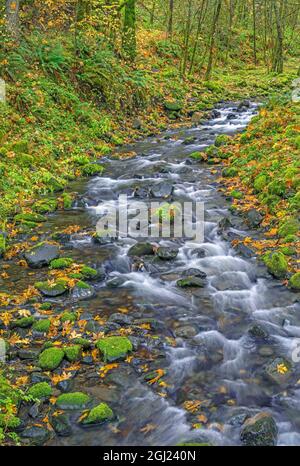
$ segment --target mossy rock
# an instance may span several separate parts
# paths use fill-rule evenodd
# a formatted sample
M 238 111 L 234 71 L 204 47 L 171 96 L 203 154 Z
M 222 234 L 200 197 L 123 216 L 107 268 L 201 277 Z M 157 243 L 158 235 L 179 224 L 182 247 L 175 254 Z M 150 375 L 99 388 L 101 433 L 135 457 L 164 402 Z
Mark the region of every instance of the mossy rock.
M 230 142 L 230 137 L 228 135 L 222 134 L 220 135 L 218 135 L 216 139 L 214 144 L 216 147 L 220 147 L 225 145 Z
M 51 309 L 53 305 L 51 305 L 53 304 L 49 302 L 45 302 L 41 304 L 40 307 L 41 310 L 47 310 Z
M 295 254 L 296 254 L 296 248 L 292 246 L 284 246 L 280 248 L 280 253 L 281 251 L 284 255 L 288 256 L 291 256 Z
M 230 196 L 235 199 L 239 199 L 238 200 L 243 198 L 244 197 L 243 193 L 237 190 L 234 190 L 230 192 Z
M 87 350 L 91 349 L 92 345 L 92 343 L 87 339 L 80 337 L 76 338 L 75 337 L 72 341 L 75 345 L 79 345 L 84 349 L 82 350 Z
M 83 409 L 87 407 L 91 400 L 91 398 L 86 394 L 82 392 L 74 392 L 72 393 L 66 393 L 62 394 L 58 397 L 56 401 L 56 405 L 59 409 L 70 410 L 78 410 Z
M 98 164 L 89 163 L 89 164 L 84 165 L 81 170 L 83 176 L 89 176 L 100 175 L 104 171 L 104 167 Z
M 4 235 L 0 233 L 0 259 L 3 256 L 6 250 L 6 239 Z
M 38 213 L 41 214 L 45 214 L 53 212 L 57 209 L 58 204 L 56 200 L 54 199 L 50 199 L 48 200 L 42 200 L 38 201 L 33 205 L 33 209 Z
M 39 400 L 43 399 L 48 398 L 52 395 L 52 389 L 50 385 L 46 382 L 39 382 L 41 383 L 37 383 L 30 387 L 28 391 L 28 395 L 32 396 L 34 398 Z
M 72 207 L 73 200 L 73 196 L 71 194 L 67 193 L 63 193 L 62 196 L 63 201 L 63 205 L 64 209 L 71 209 Z
M 25 140 L 21 140 L 11 144 L 11 150 L 18 154 L 26 153 L 30 152 L 29 146 L 29 142 Z
M 208 158 L 214 159 L 220 156 L 220 150 L 214 145 L 212 145 L 207 148 L 206 147 L 205 153 Z
M 62 323 L 69 322 L 75 322 L 77 318 L 76 314 L 71 312 L 65 312 L 61 315 L 60 319 Z
M 285 278 L 288 270 L 288 263 L 285 257 L 285 255 L 281 252 L 268 252 L 263 258 L 263 260 L 268 270 L 274 277 L 279 279 L 284 278 Z
M 99 405 L 91 409 L 84 418 L 80 421 L 82 425 L 87 426 L 96 424 L 100 424 L 113 419 L 114 415 L 112 409 L 105 403 L 100 403 Z
M 33 316 L 28 316 L 30 317 L 24 317 L 16 320 L 11 323 L 11 328 L 16 328 L 14 327 L 22 328 L 26 328 L 30 327 L 34 324 L 35 320 Z
M 61 258 L 55 259 L 50 262 L 50 269 L 65 269 L 71 266 L 73 263 L 74 262 L 72 258 L 64 257 L 66 258 Z
M 37 282 L 35 283 L 35 287 L 45 296 L 52 297 L 56 297 L 62 295 L 69 290 L 68 289 L 67 281 L 63 279 L 60 279 L 53 283 L 51 282 Z
M 104 360 L 109 362 L 113 361 L 123 358 L 134 349 L 131 342 L 127 337 L 113 336 L 110 337 L 101 338 L 101 339 L 97 341 L 96 346 L 99 350 L 100 354 L 103 356 Z
M 192 153 L 188 156 L 191 158 L 198 161 L 204 162 L 206 161 L 206 157 L 205 153 L 198 151 Z
M 237 176 L 238 174 L 238 169 L 234 167 L 228 167 L 224 169 L 223 168 L 222 175 L 224 177 L 228 177 L 228 178 Z
M 281 224 L 279 229 L 278 232 L 279 237 L 283 238 L 287 236 L 288 235 L 293 235 L 298 233 L 300 229 L 300 222 L 296 219 L 289 219 Z
M 36 224 L 37 223 L 41 223 L 46 221 L 46 217 L 40 214 L 36 213 L 20 213 L 22 214 L 17 214 L 14 218 L 14 219 L 16 222 L 17 223 L 28 223 L 28 222 Z
M 82 355 L 82 346 L 78 344 L 76 344 L 68 347 L 64 347 L 65 357 L 69 362 L 73 362 L 78 361 L 81 359 Z
M 51 348 L 46 349 L 40 354 L 38 363 L 41 368 L 41 369 L 46 371 L 49 370 L 51 371 L 56 369 L 61 363 L 64 357 L 64 351 L 60 348 L 51 347 Z
M 4 414 L 0 413 L 0 428 L 2 429 L 6 429 L 13 430 L 19 427 L 21 423 L 21 420 L 16 416 L 12 414 Z
M 48 319 L 42 319 L 44 320 L 40 320 L 34 323 L 33 328 L 36 332 L 47 333 L 48 333 L 49 330 L 51 325 L 51 321 Z
M 268 191 L 271 195 L 275 195 L 281 197 L 283 197 L 286 192 L 287 189 L 286 184 L 285 182 L 277 180 L 275 180 L 268 184 Z
M 291 290 L 296 291 L 300 291 L 300 272 L 297 272 L 290 278 L 288 286 Z
M 82 278 L 89 280 L 96 279 L 98 276 L 98 271 L 95 269 L 91 267 L 87 266 L 83 266 L 81 270 L 80 271 L 81 276 L 82 274 Z
M 263 174 L 259 174 L 255 179 L 253 185 L 256 192 L 260 192 L 264 190 L 267 185 L 267 176 Z
M 183 107 L 183 103 L 177 100 L 175 101 L 165 101 L 164 104 L 165 109 L 170 112 L 177 112 L 181 111 Z

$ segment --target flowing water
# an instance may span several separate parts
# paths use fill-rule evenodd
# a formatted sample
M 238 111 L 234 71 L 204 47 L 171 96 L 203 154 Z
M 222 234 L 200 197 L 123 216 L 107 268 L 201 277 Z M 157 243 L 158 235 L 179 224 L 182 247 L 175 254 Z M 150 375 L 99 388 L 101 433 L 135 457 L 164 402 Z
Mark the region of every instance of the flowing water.
M 151 321 L 155 323 L 155 338 L 146 338 L 141 329 L 139 337 L 135 336 L 138 352 L 131 364 L 121 363 L 119 369 L 110 371 L 101 383 L 93 365 L 88 365 L 75 377 L 75 388 L 89 393 L 97 400 L 108 401 L 118 416 L 118 423 L 86 429 L 75 426 L 71 437 L 55 437 L 49 444 L 68 445 L 174 445 L 184 442 L 208 441 L 217 445 L 239 445 L 241 425 L 246 416 L 267 410 L 273 415 L 279 430 L 278 445 L 300 445 L 300 390 L 296 383 L 300 375 L 299 365 L 294 366 L 292 376 L 285 387 L 266 380 L 264 366 L 278 356 L 289 358 L 294 339 L 300 336 L 300 308 L 297 296 L 270 277 L 254 257 L 244 258 L 232 250 L 230 241 L 219 235 L 218 221 L 229 215 L 233 226 L 226 232 L 229 239 L 260 234 L 248 230 L 242 219 L 229 213 L 229 203 L 219 190 L 214 167 L 191 160 L 188 154 L 212 144 L 218 134 L 233 134 L 244 129 L 257 111 L 257 103 L 239 113 L 233 104 L 220 106 L 218 116 L 195 128 L 171 130 L 157 138 L 150 138 L 123 149 L 136 151 L 136 158 L 121 161 L 110 158 L 105 159 L 105 176 L 93 178 L 87 185 L 82 181 L 72 186 L 81 192 L 81 200 L 71 212 L 50 216 L 44 233 L 76 223 L 91 231 L 107 206 L 116 204 L 118 195 L 123 194 L 143 200 L 147 187 L 162 181 L 170 183 L 174 186 L 172 201 L 203 201 L 205 205 L 205 239 L 199 244 L 182 239 L 161 240 L 160 245 L 174 246 L 180 250 L 177 259 L 170 261 L 160 261 L 147 256 L 139 270 L 134 269 L 127 252 L 135 239 L 120 239 L 104 245 L 94 243 L 88 234 L 84 236 L 73 235 L 72 241 L 64 245 L 67 255 L 95 266 L 104 266 L 109 279 L 119 276 L 121 285 L 111 289 L 105 280 L 95 284 L 96 297 L 79 303 L 85 309 L 87 320 L 99 314 L 109 316 L 128 306 L 130 323 Z M 207 273 L 207 287 L 182 290 L 176 286 L 176 280 L 187 267 L 199 269 Z M 155 388 L 144 381 L 144 365 L 153 370 L 164 368 L 166 386 Z M 262 341 L 252 338 L 247 330 L 255 324 L 261 324 L 270 336 Z M 195 414 L 184 410 L 183 403 L 200 401 L 201 409 Z M 20 287 L 31 278 L 25 272 L 15 280 L 15 286 Z M 60 299 L 58 305 L 76 308 L 77 304 Z M 193 136 L 193 144 L 183 145 L 184 139 Z M 201 429 L 192 429 L 191 424 L 203 423 Z M 227 119 L 233 111 L 235 118 Z M 130 325 L 123 321 L 122 326 Z

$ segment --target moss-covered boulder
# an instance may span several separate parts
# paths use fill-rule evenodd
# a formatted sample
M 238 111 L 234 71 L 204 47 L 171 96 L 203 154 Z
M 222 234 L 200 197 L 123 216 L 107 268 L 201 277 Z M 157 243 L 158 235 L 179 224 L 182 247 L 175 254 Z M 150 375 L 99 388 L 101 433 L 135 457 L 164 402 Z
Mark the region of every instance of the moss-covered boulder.
M 73 362 L 78 361 L 81 359 L 82 355 L 82 349 L 81 345 L 77 344 L 67 347 L 64 347 L 65 358 L 70 362 Z
M 28 316 L 30 317 L 24 317 L 11 322 L 10 327 L 13 328 L 17 328 L 15 327 L 22 328 L 28 328 L 32 326 L 34 324 L 35 320 L 33 316 Z
M 64 351 L 60 348 L 53 347 L 45 349 L 41 354 L 40 354 L 38 363 L 42 370 L 49 371 L 55 370 L 61 363 L 64 357 Z
M 69 322 L 75 322 L 77 318 L 76 314 L 72 312 L 66 311 L 61 315 L 60 319 L 62 323 Z
M 288 219 L 288 220 L 282 223 L 279 228 L 278 233 L 279 237 L 283 238 L 289 235 L 293 235 L 297 234 L 300 230 L 300 222 L 296 219 Z
M 81 346 L 83 350 L 87 350 L 91 349 L 92 345 L 92 344 L 88 339 L 80 337 L 79 337 L 72 339 L 72 343 L 76 344 L 74 345 L 79 345 Z
M 139 257 L 147 255 L 153 255 L 154 253 L 154 249 L 152 244 L 147 242 L 140 242 L 130 247 L 130 248 L 127 254 L 127 255 L 131 257 L 135 256 Z
M 4 234 L 0 233 L 0 258 L 4 255 L 6 248 L 6 239 Z
M 40 268 L 44 266 L 49 266 L 50 262 L 59 257 L 60 253 L 59 248 L 57 245 L 47 242 L 43 242 L 38 244 L 29 250 L 24 253 L 24 257 L 26 261 L 31 268 Z
M 83 266 L 81 270 L 80 269 L 80 274 L 81 274 L 83 279 L 88 280 L 92 280 L 97 278 L 98 276 L 98 271 L 95 269 L 91 267 L 87 266 Z
M 68 291 L 68 285 L 66 280 L 62 279 L 59 279 L 55 282 L 37 282 L 36 281 L 35 286 L 44 296 L 51 297 L 56 297 L 62 295 L 66 292 Z
M 227 177 L 229 178 L 234 177 L 238 175 L 238 169 L 234 167 L 228 167 L 223 169 L 222 174 L 223 177 Z
M 40 214 L 36 213 L 20 213 L 22 214 L 17 214 L 14 218 L 15 222 L 18 223 L 24 223 L 28 222 L 37 223 L 41 223 L 46 221 L 46 217 Z
M 42 200 L 38 201 L 33 205 L 33 209 L 38 213 L 40 214 L 44 214 L 54 212 L 57 208 L 58 204 L 56 200 L 54 199 L 49 199 L 47 200 Z
M 79 280 L 76 284 L 74 288 L 72 289 L 71 294 L 72 298 L 78 300 L 84 300 L 92 298 L 95 296 L 95 291 L 94 287 L 87 283 L 81 280 Z
M 50 319 L 42 319 L 44 320 L 40 320 L 34 323 L 33 328 L 36 332 L 47 333 L 48 333 L 49 329 L 50 329 L 51 323 Z
M 275 446 L 277 442 L 278 429 L 276 423 L 269 413 L 265 412 L 262 412 L 246 420 L 242 427 L 241 434 L 241 440 L 244 445 L 251 446 Z
M 218 147 L 226 145 L 230 140 L 230 137 L 228 135 L 222 134 L 217 136 L 214 144 L 217 148 Z
M 93 176 L 102 174 L 103 170 L 104 172 L 104 167 L 99 164 L 95 163 L 87 163 L 89 164 L 84 165 L 81 170 L 83 176 Z
M 74 392 L 72 393 L 66 393 L 62 394 L 57 398 L 56 402 L 56 406 L 61 409 L 68 410 L 78 410 L 83 409 L 87 407 L 91 400 L 91 398 L 86 394 L 82 392 Z
M 35 384 L 30 387 L 28 391 L 28 395 L 32 396 L 33 398 L 41 400 L 42 399 L 49 398 L 52 394 L 52 389 L 50 385 L 46 382 L 41 382 Z
M 297 272 L 290 278 L 288 286 L 291 290 L 296 291 L 300 291 L 300 272 Z
M 100 403 L 99 405 L 93 408 L 88 412 L 84 418 L 80 420 L 80 423 L 85 426 L 88 426 L 102 423 L 113 419 L 114 415 L 112 409 L 105 403 Z
M 264 190 L 267 184 L 267 176 L 263 174 L 259 174 L 255 179 L 253 185 L 256 192 L 260 192 Z
M 164 102 L 164 106 L 167 111 L 170 112 L 177 112 L 181 111 L 183 107 L 183 103 L 177 100 L 173 101 L 168 100 Z
M 65 269 L 69 267 L 73 264 L 73 260 L 72 258 L 64 257 L 65 258 L 60 258 L 52 260 L 50 263 L 50 269 Z
M 104 360 L 109 362 L 117 360 L 126 357 L 127 354 L 132 351 L 133 347 L 131 341 L 126 337 L 114 336 L 102 338 L 96 342 L 96 346 Z
M 282 252 L 268 252 L 268 253 L 264 255 L 263 260 L 268 270 L 274 277 L 279 279 L 284 278 L 285 278 L 288 270 L 288 264 L 287 260 L 285 256 Z

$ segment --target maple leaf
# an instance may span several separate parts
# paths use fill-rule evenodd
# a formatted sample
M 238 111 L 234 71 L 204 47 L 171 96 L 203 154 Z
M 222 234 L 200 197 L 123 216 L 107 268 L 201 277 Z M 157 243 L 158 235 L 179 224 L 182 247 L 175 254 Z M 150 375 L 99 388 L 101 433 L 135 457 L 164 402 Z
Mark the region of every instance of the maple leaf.
M 158 426 L 155 424 L 149 423 L 144 426 L 144 427 L 140 429 L 140 433 L 141 432 L 145 434 L 147 434 L 151 432 L 157 428 Z
M 165 371 L 161 369 L 158 369 L 153 372 L 157 373 L 157 376 L 147 382 L 151 385 L 152 385 L 159 381 L 161 377 L 162 378 L 165 375 Z

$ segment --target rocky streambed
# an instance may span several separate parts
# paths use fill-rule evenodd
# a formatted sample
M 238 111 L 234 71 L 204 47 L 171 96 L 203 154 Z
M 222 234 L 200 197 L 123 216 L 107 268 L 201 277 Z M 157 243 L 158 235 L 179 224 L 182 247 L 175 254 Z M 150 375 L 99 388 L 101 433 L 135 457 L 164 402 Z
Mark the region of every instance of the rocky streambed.
M 292 353 L 300 333 L 299 294 L 293 293 L 271 277 L 249 247 L 234 241 L 249 236 L 259 237 L 259 213 L 253 212 L 245 220 L 229 210 L 230 203 L 219 190 L 218 179 L 220 168 L 199 161 L 191 154 L 210 146 L 220 134 L 231 135 L 243 130 L 257 111 L 257 105 L 246 102 L 242 105 L 225 104 L 216 109 L 209 120 L 194 128 L 173 130 L 122 149 L 118 157 L 104 159 L 105 175 L 72 184 L 71 189 L 80 193 L 76 203 L 70 211 L 51 213 L 38 231 L 38 237 L 32 238 L 32 232 L 23 235 L 19 253 L 8 262 L 9 280 L 2 279 L 1 292 L 20 297 L 3 303 L 0 315 L 1 335 L 7 343 L 7 365 L 14 368 L 19 384 L 29 397 L 18 406 L 16 429 L 23 444 L 72 445 L 157 445 L 200 444 L 225 445 L 300 445 L 299 387 L 299 364 L 292 361 Z M 116 205 L 120 194 L 149 203 L 153 200 L 171 202 L 195 201 L 204 202 L 205 212 L 204 239 L 197 243 L 184 239 L 161 239 L 105 238 L 95 236 L 95 225 L 109 206 Z

